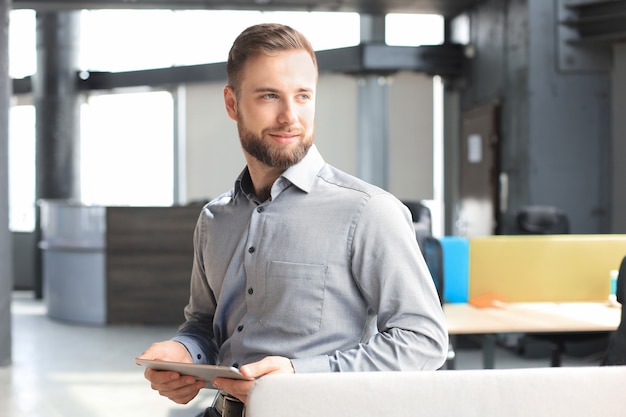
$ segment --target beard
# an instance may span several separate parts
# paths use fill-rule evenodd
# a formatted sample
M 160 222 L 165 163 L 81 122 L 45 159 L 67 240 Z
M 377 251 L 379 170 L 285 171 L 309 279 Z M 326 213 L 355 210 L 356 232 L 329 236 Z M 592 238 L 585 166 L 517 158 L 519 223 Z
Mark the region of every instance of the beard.
M 313 141 L 313 135 L 312 131 L 309 135 L 301 134 L 299 141 L 287 147 L 278 146 L 274 146 L 270 143 L 265 142 L 263 138 L 266 134 L 284 131 L 285 129 L 268 128 L 263 130 L 260 137 L 246 128 L 240 120 L 237 123 L 241 145 L 244 150 L 253 157 L 267 166 L 284 170 L 296 164 L 302 160 L 312 145 Z

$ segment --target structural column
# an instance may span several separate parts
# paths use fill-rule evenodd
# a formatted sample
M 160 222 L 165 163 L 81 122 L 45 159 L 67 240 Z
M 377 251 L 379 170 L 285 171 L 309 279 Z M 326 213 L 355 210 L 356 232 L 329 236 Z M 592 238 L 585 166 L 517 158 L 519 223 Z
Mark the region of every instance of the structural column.
M 11 347 L 12 343 L 11 330 L 11 296 L 13 284 L 12 255 L 12 240 L 9 229 L 8 214 L 8 125 L 9 107 L 11 91 L 11 86 L 8 68 L 8 25 L 11 0 L 0 0 L 0 139 L 0 366 L 8 366 L 11 362 Z
M 358 135 L 357 144 L 358 148 L 357 175 L 362 179 L 385 189 L 389 187 L 388 149 L 389 135 L 389 113 L 387 76 L 377 74 L 367 74 L 358 79 Z M 385 15 L 361 15 L 361 43 L 385 43 Z
M 358 141 L 358 176 L 362 179 L 385 189 L 389 187 L 388 161 L 389 157 L 389 138 L 388 91 L 387 78 L 383 76 L 369 75 L 358 79 Z
M 36 109 L 36 147 L 37 151 L 36 198 L 77 198 L 79 191 L 78 173 L 79 169 L 79 104 L 77 87 L 79 11 L 68 12 L 37 12 L 37 71 L 33 78 L 33 91 Z
M 80 111 L 77 84 L 79 29 L 80 11 L 65 11 L 63 12 L 37 12 L 37 71 L 33 78 L 33 92 L 36 110 L 36 199 L 79 199 L 79 149 Z M 41 261 L 37 264 L 35 289 L 38 296 L 42 296 Z M 40 240 L 39 222 L 37 222 L 36 241 Z

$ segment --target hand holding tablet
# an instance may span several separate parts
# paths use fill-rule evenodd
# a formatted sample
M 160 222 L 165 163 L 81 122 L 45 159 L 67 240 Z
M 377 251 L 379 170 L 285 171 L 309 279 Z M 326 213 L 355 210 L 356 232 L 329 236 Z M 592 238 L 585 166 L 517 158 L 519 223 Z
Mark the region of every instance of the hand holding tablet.
M 207 388 L 215 388 L 212 384 L 213 379 L 217 377 L 244 380 L 253 380 L 253 378 L 249 378 L 242 375 L 237 368 L 225 366 L 186 363 L 166 361 L 135 358 L 135 363 L 155 370 L 166 371 L 174 371 L 184 375 L 194 376 L 199 380 L 205 381 Z

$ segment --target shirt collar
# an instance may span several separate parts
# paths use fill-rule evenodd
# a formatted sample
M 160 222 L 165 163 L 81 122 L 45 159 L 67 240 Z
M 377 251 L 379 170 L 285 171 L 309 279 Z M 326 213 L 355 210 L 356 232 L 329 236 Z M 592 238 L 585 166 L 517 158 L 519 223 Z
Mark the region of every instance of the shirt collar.
M 246 165 L 235 181 L 234 194 L 236 197 L 240 192 L 247 196 L 252 193 L 252 184 L 250 174 Z
M 312 145 L 302 160 L 296 164 L 288 168 L 281 176 L 305 192 L 309 192 L 318 173 L 325 163 L 323 158 L 317 149 L 316 145 Z M 235 183 L 235 194 L 242 192 L 247 195 L 252 194 L 252 184 L 247 166 L 239 175 Z
M 325 162 L 318 150 L 316 145 L 312 145 L 305 156 L 301 161 L 287 169 L 281 176 L 286 179 L 294 185 L 308 193 L 312 187 L 314 181 L 321 168 L 324 166 Z

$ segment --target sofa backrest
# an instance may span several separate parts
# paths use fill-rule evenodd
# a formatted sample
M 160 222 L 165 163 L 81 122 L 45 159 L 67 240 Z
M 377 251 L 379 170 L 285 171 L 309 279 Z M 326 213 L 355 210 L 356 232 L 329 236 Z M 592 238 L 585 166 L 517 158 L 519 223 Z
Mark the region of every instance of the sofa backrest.
M 612 416 L 625 415 L 625 406 L 622 400 L 626 377 L 626 366 L 610 367 L 582 367 L 435 371 L 409 372 L 323 373 L 287 375 L 269 375 L 258 380 L 248 399 L 246 417 L 318 417 L 445 416 L 481 417 L 488 416 L 524 417 L 531 416 L 567 417 L 576 416 Z

